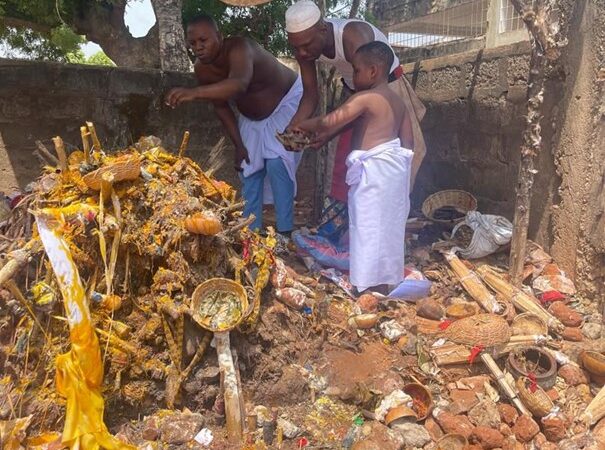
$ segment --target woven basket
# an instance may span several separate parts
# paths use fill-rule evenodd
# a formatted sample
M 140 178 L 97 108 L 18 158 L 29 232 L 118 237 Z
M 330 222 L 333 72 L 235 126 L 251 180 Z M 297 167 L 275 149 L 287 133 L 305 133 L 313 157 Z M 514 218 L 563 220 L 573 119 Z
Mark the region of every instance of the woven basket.
M 224 3 L 231 6 L 247 7 L 251 6 L 255 6 L 267 3 L 271 1 L 272 0 L 220 0 Z
M 537 335 L 548 336 L 548 328 L 545 322 L 538 316 L 532 313 L 522 313 L 515 317 L 511 326 L 511 331 L 512 335 Z
M 243 319 L 246 315 L 249 306 L 246 291 L 242 285 L 232 280 L 223 278 L 214 278 L 206 281 L 198 286 L 192 295 L 191 310 L 192 318 L 202 327 L 213 332 L 223 332 L 228 331 L 236 327 Z M 210 318 L 201 316 L 199 312 L 202 305 L 207 299 L 209 294 L 216 291 L 226 291 L 232 293 L 237 297 L 241 304 L 241 309 L 242 313 L 239 318 L 234 318 L 233 320 L 222 323 L 217 327 L 211 325 Z
M 469 193 L 461 190 L 444 190 L 433 194 L 426 198 L 422 205 L 422 212 L 427 218 L 435 222 L 451 224 L 462 221 L 467 212 L 476 210 L 477 206 L 477 201 L 475 197 Z M 463 215 L 461 217 L 453 220 L 447 220 L 435 218 L 434 215 L 437 210 L 446 207 L 451 207 Z
M 536 390 L 532 393 L 529 388 L 531 381 L 526 377 L 521 377 L 516 380 L 516 385 L 519 397 L 522 402 L 533 415 L 540 418 L 547 416 L 552 410 L 554 406 L 552 401 L 541 387 L 536 384 Z
M 494 314 L 480 314 L 455 321 L 447 328 L 446 333 L 447 338 L 453 342 L 470 346 L 481 345 L 486 347 L 490 347 L 506 343 L 510 340 L 511 332 L 508 324 L 504 318 Z

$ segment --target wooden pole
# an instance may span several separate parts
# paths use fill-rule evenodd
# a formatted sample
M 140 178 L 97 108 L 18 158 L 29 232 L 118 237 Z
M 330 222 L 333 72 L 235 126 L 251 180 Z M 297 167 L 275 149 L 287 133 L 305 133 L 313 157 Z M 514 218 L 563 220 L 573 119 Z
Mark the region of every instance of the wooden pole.
M 515 204 L 515 215 L 513 223 L 513 235 L 511 244 L 510 263 L 510 274 L 515 285 L 519 286 L 522 282 L 522 276 L 526 251 L 527 236 L 529 223 L 532 188 L 536 171 L 534 161 L 542 147 L 541 127 L 542 111 L 546 70 L 548 66 L 558 59 L 560 43 L 557 43 L 550 16 L 554 0 L 511 0 L 516 10 L 521 16 L 529 32 L 532 49 L 528 80 L 526 128 L 523 135 Z

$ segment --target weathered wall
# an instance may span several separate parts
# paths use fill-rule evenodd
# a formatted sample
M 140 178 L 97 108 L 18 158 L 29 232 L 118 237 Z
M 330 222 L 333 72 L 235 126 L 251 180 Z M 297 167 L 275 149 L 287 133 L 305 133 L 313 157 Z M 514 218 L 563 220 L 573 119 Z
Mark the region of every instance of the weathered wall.
M 417 179 L 417 185 L 412 196 L 413 203 L 418 206 L 429 194 L 444 189 L 456 188 L 470 191 L 479 199 L 479 206 L 482 211 L 501 214 L 511 218 L 513 214 L 515 186 L 518 166 L 518 151 L 524 122 L 527 72 L 529 60 L 527 43 L 489 50 L 480 50 L 428 60 L 404 66 L 408 78 L 427 107 L 427 113 L 421 125 L 424 131 L 427 144 L 427 155 Z
M 550 192 L 555 204 L 551 209 L 550 230 L 545 224 L 539 228 L 540 232 L 552 235 L 552 254 L 566 270 L 575 278 L 580 289 L 591 299 L 605 301 L 605 86 L 605 0 L 565 0 L 566 16 L 570 17 L 569 42 L 556 73 L 563 87 L 560 91 L 551 91 L 546 94 L 556 96 L 557 102 L 554 108 L 546 109 L 545 124 L 553 124 L 552 140 L 546 143 L 545 149 L 555 161 L 557 174 L 562 183 Z
M 194 86 L 193 76 L 178 73 L 58 64 L 0 59 L 0 191 L 7 191 L 14 187 L 22 188 L 40 174 L 40 164 L 32 154 L 37 139 L 52 148 L 51 137 L 61 135 L 69 148 L 81 146 L 79 128 L 86 120 L 92 120 L 103 143 L 110 148 L 116 148 L 135 141 L 142 135 L 157 135 L 169 149 L 177 149 L 185 129 L 191 132 L 188 155 L 198 162 L 203 163 L 209 151 L 223 135 L 222 128 L 208 103 L 200 102 L 186 104 L 174 110 L 167 107 L 162 100 L 169 88 L 175 86 Z M 299 197 L 311 198 L 313 186 L 313 165 L 309 154 L 304 160 L 299 171 Z M 226 149 L 227 162 L 218 176 L 237 184 L 238 180 L 232 165 L 232 147 Z

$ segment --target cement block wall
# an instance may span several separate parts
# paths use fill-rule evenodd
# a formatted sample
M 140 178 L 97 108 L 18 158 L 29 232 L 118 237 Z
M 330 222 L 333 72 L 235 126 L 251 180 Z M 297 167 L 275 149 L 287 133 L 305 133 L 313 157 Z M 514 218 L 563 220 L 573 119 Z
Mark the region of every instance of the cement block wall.
M 41 62 L 6 60 L 0 60 L 0 191 L 8 191 L 14 187 L 22 189 L 40 174 L 40 164 L 33 154 L 36 139 L 52 148 L 51 137 L 61 135 L 68 148 L 81 147 L 79 128 L 87 120 L 93 121 L 103 144 L 110 148 L 119 148 L 136 141 L 142 135 L 154 135 L 161 138 L 168 149 L 177 149 L 185 129 L 192 133 L 187 154 L 199 163 L 204 162 L 210 150 L 224 134 L 221 124 L 215 117 L 210 104 L 203 102 L 185 104 L 174 110 L 164 105 L 163 96 L 173 86 L 195 86 L 193 75 L 154 71 L 72 65 Z M 314 179 L 313 154 L 304 158 L 299 171 L 299 198 L 312 198 Z M 218 176 L 235 184 L 239 184 L 236 172 L 232 168 L 233 150 L 229 145 L 226 150 L 226 163 Z
M 406 64 L 404 68 L 408 78 L 427 107 L 427 113 L 421 124 L 427 144 L 427 154 L 418 176 L 416 187 L 412 195 L 413 204 L 419 206 L 427 195 L 443 189 L 461 189 L 471 192 L 478 198 L 480 211 L 500 214 L 512 219 L 519 157 L 519 149 L 524 122 L 529 56 L 529 44 L 523 43 L 517 45 L 488 50 L 480 50 L 427 60 L 417 64 Z

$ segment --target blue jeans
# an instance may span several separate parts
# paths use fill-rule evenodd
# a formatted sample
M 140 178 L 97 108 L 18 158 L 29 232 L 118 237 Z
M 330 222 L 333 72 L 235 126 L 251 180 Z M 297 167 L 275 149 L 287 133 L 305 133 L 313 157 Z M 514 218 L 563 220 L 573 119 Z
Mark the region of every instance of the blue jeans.
M 273 159 L 265 159 L 265 168 L 247 177 L 239 175 L 242 182 L 242 194 L 246 203 L 244 209 L 244 216 L 247 217 L 251 214 L 255 214 L 255 221 L 250 225 L 250 229 L 255 230 L 262 230 L 263 191 L 265 176 L 268 176 L 273 195 L 276 214 L 278 232 L 291 232 L 293 229 L 294 184 L 290 178 L 283 161 L 279 158 Z

